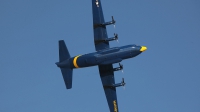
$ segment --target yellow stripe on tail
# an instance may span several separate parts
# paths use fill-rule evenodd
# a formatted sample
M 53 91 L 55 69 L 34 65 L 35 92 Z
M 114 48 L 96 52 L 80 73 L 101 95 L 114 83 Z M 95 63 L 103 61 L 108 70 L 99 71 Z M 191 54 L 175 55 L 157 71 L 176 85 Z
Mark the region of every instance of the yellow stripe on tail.
M 73 61 L 74 66 L 77 68 L 79 68 L 78 64 L 77 66 L 77 61 L 78 57 L 82 56 L 80 55 L 79 55 L 75 57 Z

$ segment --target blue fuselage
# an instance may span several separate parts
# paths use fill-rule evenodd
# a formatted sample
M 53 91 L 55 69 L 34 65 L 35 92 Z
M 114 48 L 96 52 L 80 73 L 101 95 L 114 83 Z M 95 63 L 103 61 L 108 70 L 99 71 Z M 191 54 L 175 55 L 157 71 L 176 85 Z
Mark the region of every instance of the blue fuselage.
M 134 45 L 128 45 L 120 47 L 115 47 L 98 51 L 97 52 L 81 55 L 80 55 L 73 57 L 69 58 L 68 60 L 70 68 L 77 68 L 93 66 L 98 65 L 103 65 L 116 63 L 120 62 L 125 59 L 134 57 L 140 54 L 144 49 L 146 50 L 146 47 Z M 141 50 L 142 48 L 143 50 Z

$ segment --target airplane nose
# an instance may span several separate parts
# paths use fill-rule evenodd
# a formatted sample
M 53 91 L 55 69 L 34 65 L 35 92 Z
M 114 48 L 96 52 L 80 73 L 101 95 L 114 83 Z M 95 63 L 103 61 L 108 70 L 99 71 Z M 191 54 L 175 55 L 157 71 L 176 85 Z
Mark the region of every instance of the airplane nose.
M 148 49 L 147 48 L 146 46 L 145 46 L 141 46 L 140 51 L 142 52 Z

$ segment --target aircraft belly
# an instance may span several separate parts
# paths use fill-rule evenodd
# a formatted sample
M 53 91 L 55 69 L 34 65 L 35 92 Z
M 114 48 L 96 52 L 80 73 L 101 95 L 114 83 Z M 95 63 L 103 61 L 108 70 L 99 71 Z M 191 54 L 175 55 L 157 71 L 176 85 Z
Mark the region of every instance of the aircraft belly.
M 109 64 L 118 63 L 122 61 L 122 59 L 120 58 L 114 58 L 116 59 L 107 60 L 100 63 L 100 65 L 105 65 Z

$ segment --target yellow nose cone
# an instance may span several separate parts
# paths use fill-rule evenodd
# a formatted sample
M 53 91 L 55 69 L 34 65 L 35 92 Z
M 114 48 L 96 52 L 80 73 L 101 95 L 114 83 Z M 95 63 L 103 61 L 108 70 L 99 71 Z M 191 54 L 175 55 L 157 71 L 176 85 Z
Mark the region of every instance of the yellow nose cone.
M 143 46 L 142 45 L 140 51 L 143 52 L 143 51 L 147 50 L 147 47 Z

